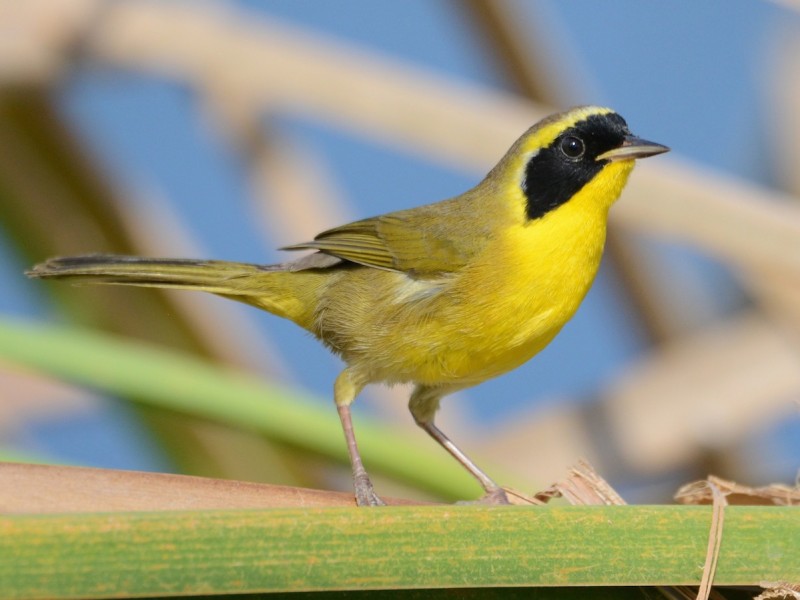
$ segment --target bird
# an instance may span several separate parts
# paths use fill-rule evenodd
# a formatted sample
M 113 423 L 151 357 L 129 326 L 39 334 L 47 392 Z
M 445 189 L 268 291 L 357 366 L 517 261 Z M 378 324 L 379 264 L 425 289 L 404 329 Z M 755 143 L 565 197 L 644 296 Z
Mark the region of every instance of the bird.
M 333 394 L 351 461 L 356 505 L 383 506 L 363 465 L 351 419 L 351 406 L 365 384 L 414 384 L 408 403 L 413 420 L 472 474 L 485 491 L 479 502 L 508 505 L 508 494 L 437 427 L 434 418 L 444 396 L 480 383 L 520 366 L 546 347 L 577 311 L 597 273 L 604 248 L 609 210 L 623 190 L 636 160 L 669 151 L 669 147 L 634 136 L 622 116 L 607 107 L 578 106 L 545 118 L 528 129 L 475 187 L 450 199 L 352 222 L 321 232 L 313 240 L 281 248 L 292 251 L 312 251 L 297 259 L 265 265 L 212 260 L 151 258 L 103 254 L 51 258 L 25 272 L 31 278 L 69 278 L 94 283 L 200 290 L 246 303 L 292 321 L 311 333 L 346 364 L 334 383 Z

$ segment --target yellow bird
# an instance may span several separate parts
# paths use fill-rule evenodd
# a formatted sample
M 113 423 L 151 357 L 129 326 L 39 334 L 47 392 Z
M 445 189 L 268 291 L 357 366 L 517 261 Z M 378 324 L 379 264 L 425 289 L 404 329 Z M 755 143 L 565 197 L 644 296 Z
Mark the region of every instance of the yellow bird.
M 434 417 L 443 396 L 504 373 L 524 363 L 544 348 L 575 313 L 598 271 L 605 240 L 608 210 L 619 196 L 637 159 L 667 152 L 667 147 L 632 136 L 624 119 L 609 108 L 578 107 L 544 119 L 525 132 L 479 184 L 463 194 L 444 201 L 370 218 L 324 231 L 312 241 L 291 246 L 285 249 L 316 251 L 299 259 L 273 266 L 214 261 L 95 255 L 51 259 L 34 267 L 27 275 L 38 278 L 78 278 L 100 283 L 201 290 L 247 303 L 288 319 L 310 332 L 347 363 L 334 385 L 334 398 L 344 431 L 353 471 L 356 501 L 360 505 L 381 505 L 361 460 L 351 422 L 350 406 L 366 383 L 415 383 L 408 406 L 417 424 L 445 448 L 482 484 L 486 503 L 508 503 L 505 492 L 435 426 Z

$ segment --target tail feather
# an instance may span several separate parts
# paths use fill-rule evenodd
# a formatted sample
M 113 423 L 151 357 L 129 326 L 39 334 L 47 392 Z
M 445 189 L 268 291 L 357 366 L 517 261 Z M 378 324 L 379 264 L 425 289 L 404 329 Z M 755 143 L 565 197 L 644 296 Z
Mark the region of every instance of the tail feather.
M 34 267 L 25 274 L 33 278 L 67 278 L 95 283 L 141 286 L 199 289 L 213 293 L 231 295 L 253 293 L 252 286 L 247 286 L 244 279 L 265 271 L 257 265 L 210 260 L 145 258 L 130 256 L 94 254 L 81 256 L 52 258 Z
M 35 266 L 25 274 L 32 278 L 61 278 L 90 283 L 200 290 L 248 303 L 294 321 L 307 328 L 313 309 L 319 275 L 292 273 L 278 265 L 261 266 L 253 264 L 211 260 L 149 258 L 117 255 L 94 254 L 80 256 L 53 258 Z

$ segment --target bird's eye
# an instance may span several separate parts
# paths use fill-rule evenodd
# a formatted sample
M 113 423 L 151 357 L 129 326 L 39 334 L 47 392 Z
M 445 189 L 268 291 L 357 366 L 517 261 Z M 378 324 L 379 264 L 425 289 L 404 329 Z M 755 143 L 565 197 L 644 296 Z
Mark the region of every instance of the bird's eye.
M 560 143 L 560 149 L 563 154 L 570 159 L 578 159 L 585 153 L 585 144 L 580 138 L 573 136 L 565 136 Z

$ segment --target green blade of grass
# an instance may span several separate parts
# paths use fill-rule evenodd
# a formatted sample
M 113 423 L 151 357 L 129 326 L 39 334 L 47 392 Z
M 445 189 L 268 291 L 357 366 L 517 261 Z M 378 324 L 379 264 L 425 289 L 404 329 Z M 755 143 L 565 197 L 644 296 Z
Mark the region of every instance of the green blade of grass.
M 129 397 L 146 404 L 222 422 L 261 433 L 271 439 L 347 462 L 346 448 L 333 402 L 322 402 L 297 390 L 265 382 L 253 376 L 217 367 L 199 359 L 136 341 L 78 328 L 36 324 L 0 319 L 0 358 L 113 395 Z M 356 431 L 363 456 L 368 467 L 449 499 L 476 497 L 480 489 L 457 464 L 422 434 L 415 440 L 363 419 L 356 419 Z
M 58 598 L 364 589 L 447 588 L 496 586 L 697 585 L 701 577 L 711 517 L 711 507 L 664 506 L 546 507 L 421 506 L 372 509 L 346 508 L 92 514 L 0 517 L 0 595 L 5 598 Z M 800 507 L 728 507 L 716 578 L 717 585 L 756 585 L 761 581 L 800 581 Z

